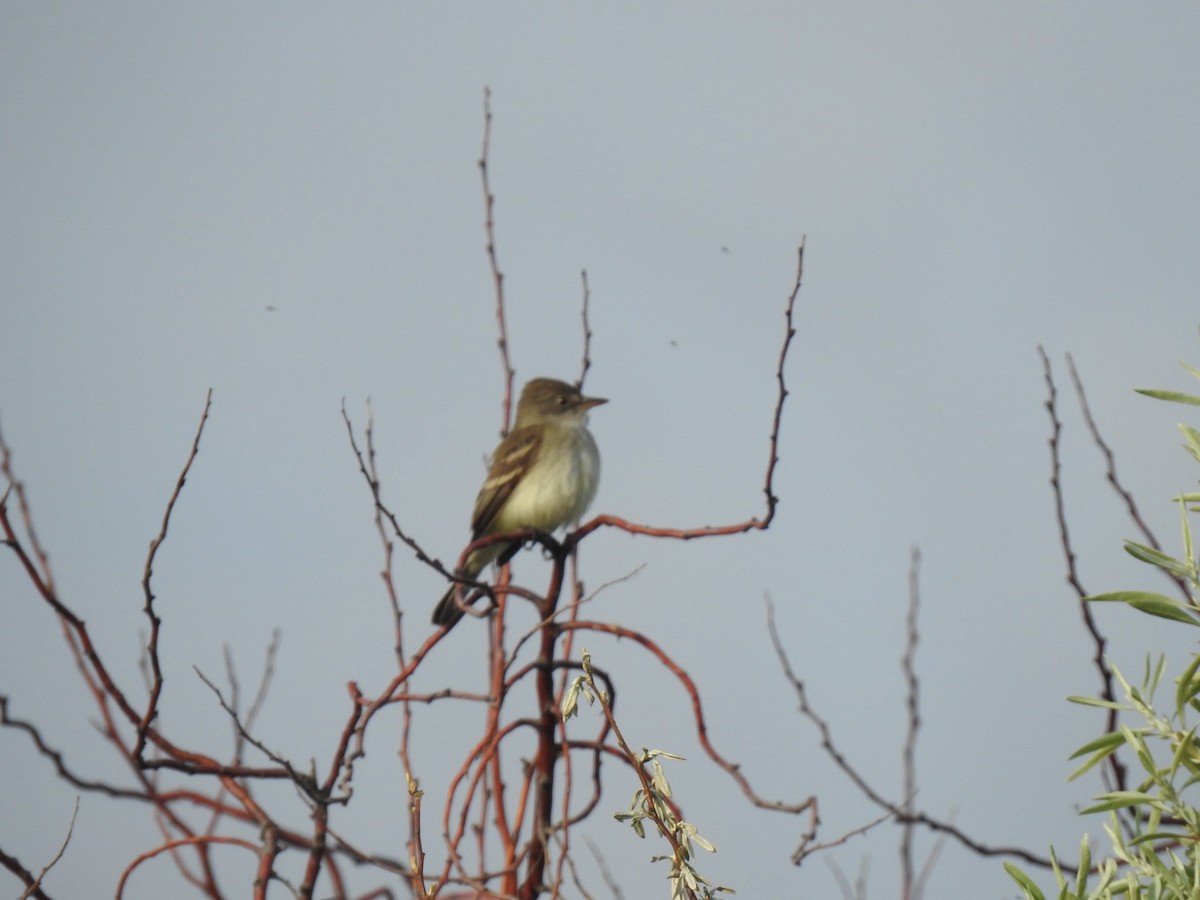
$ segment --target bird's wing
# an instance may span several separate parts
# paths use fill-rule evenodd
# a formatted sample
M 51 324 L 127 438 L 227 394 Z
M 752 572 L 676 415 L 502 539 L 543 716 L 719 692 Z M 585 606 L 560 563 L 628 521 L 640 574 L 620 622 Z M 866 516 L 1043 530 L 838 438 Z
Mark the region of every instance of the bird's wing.
M 477 497 L 472 519 L 472 530 L 475 538 L 491 533 L 491 528 L 497 516 L 517 485 L 537 460 L 542 440 L 542 428 L 527 428 L 514 430 L 500 443 L 494 452 L 490 469 Z

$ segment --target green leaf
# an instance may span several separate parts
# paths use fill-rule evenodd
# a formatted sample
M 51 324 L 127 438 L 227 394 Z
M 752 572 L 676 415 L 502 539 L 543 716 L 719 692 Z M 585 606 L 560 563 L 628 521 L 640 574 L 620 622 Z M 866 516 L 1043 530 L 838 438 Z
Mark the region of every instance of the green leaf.
M 1081 843 L 1081 853 L 1076 880 L 1076 893 L 1081 896 L 1086 896 L 1088 871 L 1091 867 L 1091 855 L 1088 837 L 1085 833 Z
M 1153 769 L 1153 761 L 1146 744 L 1145 739 L 1141 730 L 1135 731 L 1127 725 L 1123 724 L 1119 724 L 1118 729 L 1128 746 L 1133 749 L 1135 753 L 1141 757 L 1144 763 L 1148 757 L 1151 763 L 1150 769 Z M 1103 795 L 1107 797 L 1113 796 L 1113 793 Z
M 1127 743 L 1135 752 L 1144 769 L 1153 776 L 1157 770 L 1155 763 L 1143 736 L 1140 732 L 1136 732 L 1126 725 L 1122 724 L 1119 728 Z M 1112 793 L 1106 796 L 1113 796 Z
M 1184 716 L 1184 708 L 1200 691 L 1200 683 L 1196 679 L 1197 672 L 1200 667 L 1200 654 L 1194 654 L 1191 662 L 1177 680 L 1176 701 L 1176 709 L 1178 718 L 1182 720 Z
M 1189 564 L 1178 560 L 1165 553 L 1132 541 L 1126 541 L 1125 546 L 1126 552 L 1138 559 L 1160 568 L 1165 569 L 1181 577 L 1188 578 L 1192 573 L 1192 568 Z
M 1140 611 L 1163 618 L 1193 625 L 1200 625 L 1194 615 L 1187 610 L 1191 608 L 1178 601 L 1164 597 L 1165 604 L 1156 599 L 1143 601 L 1130 601 L 1130 605 Z
M 1111 741 L 1095 752 L 1082 764 L 1068 776 L 1068 782 L 1076 779 L 1107 758 L 1120 747 L 1124 744 L 1124 740 L 1118 735 L 1110 735 L 1105 738 L 1115 738 L 1115 741 Z M 1077 751 L 1076 755 L 1083 751 Z
M 1027 900 L 1045 900 L 1045 896 L 1033 881 L 1022 871 L 1016 865 L 1006 862 L 1003 864 L 1006 871 L 1021 888 L 1024 892 Z
M 1111 732 L 1097 738 L 1081 747 L 1068 758 L 1073 759 L 1098 750 L 1105 749 L 1110 751 L 1120 746 L 1125 742 L 1122 734 Z
M 1123 591 L 1090 596 L 1083 599 L 1089 602 L 1123 602 L 1140 611 L 1160 617 L 1193 625 L 1200 625 L 1188 606 L 1172 598 L 1157 593 L 1138 591 Z
M 1190 523 L 1185 503 L 1180 503 L 1181 528 L 1184 546 L 1184 555 L 1187 560 L 1194 565 L 1193 561 L 1195 559 L 1193 539 Z M 1200 455 L 1196 455 L 1199 462 L 1200 460 Z
M 1183 433 L 1187 442 L 1186 447 L 1193 457 L 1200 460 L 1200 432 L 1186 425 L 1179 426 Z
M 1175 402 L 1200 406 L 1200 397 L 1180 392 L 1155 389 L 1135 389 L 1137 393 L 1154 398 L 1170 402 Z
M 1172 759 L 1172 764 L 1170 772 L 1171 776 L 1182 766 L 1186 768 L 1188 762 L 1200 758 L 1200 748 L 1195 741 L 1196 726 L 1193 726 L 1188 732 L 1174 736 L 1177 743 Z
M 1123 705 L 1118 703 L 1097 698 L 1073 695 L 1066 697 L 1067 701 L 1081 705 L 1117 710 L 1126 709 Z
M 1160 654 L 1156 665 L 1151 670 L 1151 657 L 1148 653 L 1146 664 L 1146 677 L 1144 681 L 1144 689 L 1149 703 L 1149 698 L 1152 697 L 1160 681 L 1166 665 L 1166 658 L 1164 654 Z
M 1153 795 L 1137 791 L 1118 791 L 1107 794 L 1101 795 L 1099 804 L 1082 810 L 1080 814 L 1089 814 L 1145 804 L 1153 803 L 1156 799 Z
M 1178 842 L 1182 844 L 1195 841 L 1195 836 L 1187 833 L 1182 833 L 1159 831 L 1155 831 L 1134 837 L 1128 844 L 1132 847 L 1147 843 L 1153 843 L 1159 841 L 1167 841 Z

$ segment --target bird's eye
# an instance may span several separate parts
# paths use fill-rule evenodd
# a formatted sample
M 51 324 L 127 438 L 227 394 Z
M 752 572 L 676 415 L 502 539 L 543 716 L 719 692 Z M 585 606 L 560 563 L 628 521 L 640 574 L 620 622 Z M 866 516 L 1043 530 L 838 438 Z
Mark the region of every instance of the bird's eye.
M 568 399 L 567 395 L 563 394 L 558 394 L 556 397 L 556 401 L 557 405 L 561 407 L 565 407 L 568 403 Z

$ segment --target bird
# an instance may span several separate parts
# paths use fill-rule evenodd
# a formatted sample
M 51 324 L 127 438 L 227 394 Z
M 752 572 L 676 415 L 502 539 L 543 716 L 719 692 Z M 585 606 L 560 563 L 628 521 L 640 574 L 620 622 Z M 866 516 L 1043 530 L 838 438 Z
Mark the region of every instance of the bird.
M 551 378 L 534 378 L 525 385 L 520 395 L 513 429 L 492 452 L 489 471 L 477 496 L 471 521 L 472 542 L 491 535 L 528 529 L 551 532 L 562 526 L 577 523 L 590 506 L 598 489 L 601 459 L 593 437 L 586 427 L 589 410 L 607 402 L 607 398 L 585 397 L 577 386 Z M 457 575 L 473 580 L 488 564 L 498 560 L 501 565 L 520 549 L 520 541 L 495 543 L 472 551 Z M 458 599 L 458 583 L 452 584 L 434 609 L 432 624 L 450 629 L 465 613 Z

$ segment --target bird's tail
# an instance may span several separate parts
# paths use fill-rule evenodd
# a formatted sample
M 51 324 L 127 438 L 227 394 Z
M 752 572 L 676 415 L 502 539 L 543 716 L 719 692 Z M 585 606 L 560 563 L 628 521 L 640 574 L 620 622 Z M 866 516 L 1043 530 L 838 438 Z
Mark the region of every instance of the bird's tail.
M 436 626 L 448 628 L 457 623 L 463 616 L 465 612 L 456 599 L 455 594 L 460 585 L 456 583 L 451 585 L 435 607 L 432 618 L 432 623 Z M 464 600 L 466 594 L 464 590 Z

